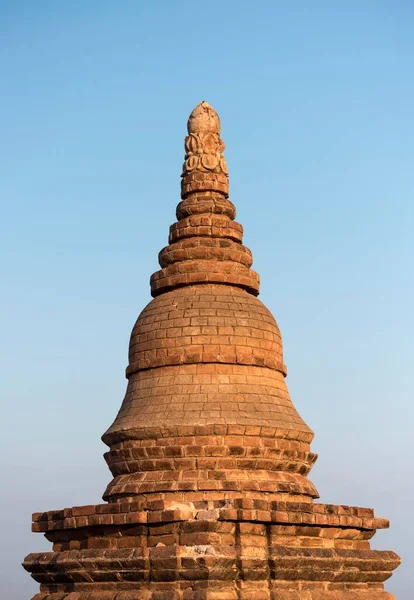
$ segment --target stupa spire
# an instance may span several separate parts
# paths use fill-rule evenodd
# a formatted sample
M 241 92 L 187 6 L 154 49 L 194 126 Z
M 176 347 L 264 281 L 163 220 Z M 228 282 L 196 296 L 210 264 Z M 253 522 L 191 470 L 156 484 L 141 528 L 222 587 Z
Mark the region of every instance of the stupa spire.
M 218 114 L 207 102 L 203 101 L 195 107 L 189 117 L 187 125 L 188 135 L 185 140 L 185 160 L 182 175 L 182 197 L 184 198 L 195 192 L 204 191 L 217 192 L 228 198 L 229 193 L 227 165 L 223 154 L 225 146 L 220 136 L 220 120 Z
M 178 287 L 204 283 L 216 283 L 237 286 L 257 296 L 259 292 L 259 275 L 250 268 L 253 261 L 251 251 L 242 244 L 243 226 L 235 222 L 236 210 L 229 198 L 229 180 L 226 162 L 223 154 L 225 146 L 220 136 L 220 120 L 218 114 L 207 102 L 203 101 L 194 108 L 187 122 L 188 135 L 185 139 L 185 158 L 182 171 L 181 200 L 176 209 L 177 222 L 170 227 L 169 244 L 159 253 L 159 263 L 162 269 L 151 276 L 151 292 L 154 297 Z

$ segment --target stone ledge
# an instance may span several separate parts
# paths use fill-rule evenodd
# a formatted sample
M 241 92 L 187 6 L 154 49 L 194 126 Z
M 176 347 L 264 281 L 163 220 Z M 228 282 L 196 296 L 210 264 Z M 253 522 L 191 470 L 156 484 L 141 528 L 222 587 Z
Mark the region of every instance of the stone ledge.
M 204 547 L 171 545 L 151 548 L 80 550 L 30 554 L 25 559 L 24 566 L 40 584 L 73 584 L 85 582 L 104 583 L 116 582 L 119 590 L 124 582 L 179 581 L 219 580 L 232 582 L 240 577 L 255 581 L 277 579 L 284 581 L 352 583 L 382 583 L 387 580 L 400 561 L 396 554 L 388 551 L 323 548 L 296 548 L 281 546 L 264 547 L 261 555 L 242 555 L 235 546 L 222 549 L 211 547 L 211 554 Z
M 126 367 L 126 378 L 139 371 L 169 366 L 176 366 L 190 364 L 227 364 L 231 365 L 235 364 L 268 368 L 280 372 L 286 377 L 287 375 L 287 366 L 281 361 L 277 360 L 271 352 L 261 349 L 256 349 L 243 347 L 239 348 L 229 345 L 221 345 L 205 344 L 199 347 L 202 349 L 198 352 L 193 346 L 182 346 L 178 348 L 174 348 L 167 350 L 170 352 L 162 356 L 157 356 L 157 350 L 137 352 L 138 357 Z
M 151 439 L 170 438 L 195 437 L 193 442 L 196 446 L 199 442 L 197 436 L 241 435 L 246 436 L 259 436 L 265 438 L 273 438 L 290 440 L 294 441 L 311 442 L 314 436 L 313 432 L 308 429 L 306 430 L 289 429 L 278 427 L 236 424 L 206 424 L 204 425 L 181 425 L 153 427 L 146 427 L 130 429 L 125 434 L 125 440 L 138 439 L 147 440 Z M 103 441 L 108 445 L 112 444 L 112 438 L 116 438 L 117 442 L 122 441 L 122 432 L 115 433 L 107 433 L 102 436 Z M 208 441 L 208 444 L 215 444 L 214 439 Z M 209 365 L 194 365 L 195 368 Z M 261 369 L 261 367 L 251 367 L 254 368 Z
M 374 516 L 372 509 L 332 505 L 273 501 L 269 503 L 259 500 L 236 499 L 232 502 L 228 500 L 221 503 L 226 505 L 217 508 L 217 519 L 221 521 L 252 522 L 291 525 L 302 525 L 373 530 L 386 528 L 390 525 L 388 520 Z M 204 514 L 209 505 L 197 509 L 193 503 L 180 503 L 168 501 L 148 501 L 146 506 L 141 502 L 130 502 L 84 506 L 33 514 L 32 531 L 37 532 L 60 531 L 58 530 L 100 526 L 176 522 L 197 519 L 200 512 Z
M 176 207 L 176 216 L 179 221 L 194 214 L 211 213 L 224 215 L 234 220 L 236 216 L 236 209 L 233 203 L 226 197 L 219 193 L 209 192 L 211 193 L 195 193 L 186 199 L 182 200 Z
M 74 592 L 58 592 L 54 593 L 42 592 L 36 595 L 32 600 L 395 600 L 394 596 L 384 591 L 371 590 L 326 591 L 314 590 L 290 591 L 277 589 L 265 590 L 258 590 L 256 582 L 253 589 L 239 590 L 229 589 L 213 590 L 195 590 L 191 588 L 181 591 L 176 589 L 177 585 L 175 581 L 170 587 L 164 587 L 158 591 L 155 584 L 149 589 L 145 588 L 119 592 L 112 590 L 93 592 L 87 590 Z

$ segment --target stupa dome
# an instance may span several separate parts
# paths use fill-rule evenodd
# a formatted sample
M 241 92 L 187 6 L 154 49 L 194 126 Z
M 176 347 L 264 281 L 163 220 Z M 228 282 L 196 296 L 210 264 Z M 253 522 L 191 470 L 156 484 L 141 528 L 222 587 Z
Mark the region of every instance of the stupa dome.
M 151 291 L 154 298 L 141 313 L 133 329 L 129 345 L 128 387 L 121 409 L 103 439 L 111 448 L 105 457 L 114 476 L 103 497 L 111 501 L 144 493 L 220 489 L 235 493 L 247 488 L 260 493 L 283 494 L 289 492 L 308 501 L 319 495 L 306 476 L 316 459 L 309 446 L 314 435 L 294 407 L 286 387 L 281 335 L 274 317 L 259 299 L 259 276 L 252 268 L 252 252 L 242 244 L 243 227 L 235 221 L 236 211 L 228 196 L 228 176 L 218 115 L 208 103 L 202 102 L 191 112 L 185 144 L 186 153 L 182 176 L 182 199 L 176 208 L 177 222 L 170 226 L 169 244 L 159 252 L 160 270 L 151 276 Z M 194 447 L 207 439 L 208 443 L 196 457 Z M 170 446 L 175 447 L 176 456 L 172 456 Z

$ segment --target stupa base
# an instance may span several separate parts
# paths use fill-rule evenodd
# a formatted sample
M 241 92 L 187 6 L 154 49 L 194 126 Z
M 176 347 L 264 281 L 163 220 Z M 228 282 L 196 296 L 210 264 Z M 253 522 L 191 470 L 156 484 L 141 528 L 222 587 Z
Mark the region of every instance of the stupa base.
M 53 544 L 53 552 L 32 554 L 25 558 L 24 567 L 42 587 L 32 600 L 390 600 L 394 597 L 383 590 L 383 582 L 389 578 L 401 560 L 394 552 L 371 550 L 369 541 L 377 529 L 387 527 L 386 519 L 375 518 L 371 509 L 290 501 L 271 501 L 248 499 L 206 500 L 187 502 L 152 500 L 96 505 L 34 514 L 33 530 L 42 532 Z

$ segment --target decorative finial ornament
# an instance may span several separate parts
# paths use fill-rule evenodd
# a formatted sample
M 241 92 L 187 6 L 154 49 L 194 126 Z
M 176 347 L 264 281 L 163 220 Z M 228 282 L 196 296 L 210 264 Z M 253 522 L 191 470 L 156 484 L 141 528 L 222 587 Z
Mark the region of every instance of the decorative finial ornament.
M 217 113 L 208 102 L 202 100 L 194 109 L 190 115 L 187 125 L 188 132 L 189 134 L 194 133 L 208 132 L 220 135 L 220 120 Z
M 182 286 L 207 283 L 222 283 L 242 288 L 254 295 L 259 294 L 259 275 L 250 268 L 252 264 L 252 255 L 249 249 L 242 245 L 243 229 L 241 225 L 234 221 L 236 214 L 235 207 L 228 198 L 229 192 L 227 165 L 223 154 L 225 146 L 220 136 L 220 121 L 218 113 L 204 100 L 191 113 L 187 123 L 188 134 L 185 140 L 185 161 L 183 167 L 181 193 L 182 200 L 178 205 L 176 211 L 178 222 L 170 226 L 169 245 L 159 253 L 159 262 L 162 269 L 151 276 L 151 294 L 156 296 Z
M 190 194 L 203 191 L 217 192 L 228 198 L 229 193 L 227 165 L 223 154 L 225 146 L 220 137 L 220 120 L 218 114 L 207 102 L 203 101 L 191 112 L 187 125 L 188 135 L 185 140 L 185 160 L 182 175 L 182 199 L 186 198 Z

